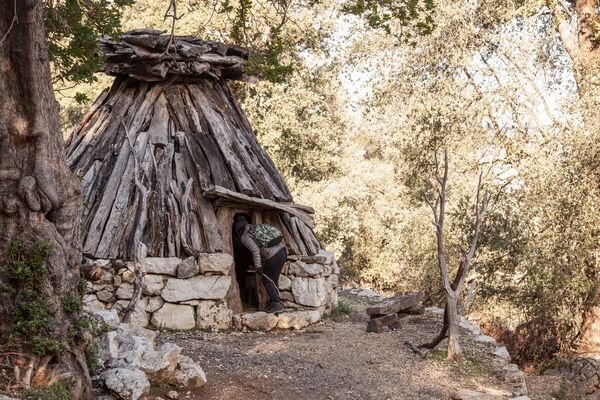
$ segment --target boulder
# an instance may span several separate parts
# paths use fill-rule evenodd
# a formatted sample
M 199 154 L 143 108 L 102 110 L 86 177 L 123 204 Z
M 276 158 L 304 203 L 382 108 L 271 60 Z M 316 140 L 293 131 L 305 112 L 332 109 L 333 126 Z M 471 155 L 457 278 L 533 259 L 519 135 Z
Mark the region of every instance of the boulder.
M 162 298 L 168 302 L 178 302 L 197 299 L 206 299 L 219 300 L 224 298 L 231 284 L 231 276 L 198 276 L 188 279 L 180 279 L 172 278 L 168 280 L 161 294 Z
M 177 357 L 177 366 L 173 374 L 171 384 L 178 386 L 181 386 L 189 388 L 198 388 L 203 386 L 207 381 L 205 373 L 200 366 L 189 357 L 181 355 Z
M 151 296 L 160 295 L 161 292 L 165 285 L 164 277 L 160 275 L 148 274 L 142 277 L 142 290 L 143 294 Z
M 181 348 L 175 344 L 171 343 L 166 343 L 155 350 L 147 351 L 140 360 L 138 368 L 145 372 L 152 385 L 159 385 L 169 383 L 173 377 L 173 373 L 177 365 L 177 359 L 181 352 Z
M 153 313 L 151 319 L 152 325 L 158 328 L 163 328 L 175 330 L 188 330 L 194 328 L 195 324 L 194 314 L 194 310 L 193 306 L 165 303 L 159 310 Z
M 198 256 L 198 261 L 200 273 L 204 274 L 207 273 L 216 273 L 225 275 L 229 275 L 233 266 L 234 262 L 233 258 L 230 254 L 224 253 L 203 253 Z
M 199 274 L 200 269 L 195 257 L 191 256 L 181 262 L 177 267 L 177 277 L 181 279 L 189 278 L 195 276 Z
M 232 322 L 232 312 L 224 302 L 217 302 L 208 300 L 206 301 L 201 301 L 198 305 L 196 310 L 197 316 L 197 328 L 204 329 L 214 328 L 223 330 L 231 328 Z
M 319 264 L 308 264 L 301 261 L 295 261 L 297 262 L 290 263 L 288 269 L 288 274 L 299 277 L 318 277 L 322 276 L 324 271 L 322 266 Z
M 284 312 L 278 316 L 277 328 L 282 329 L 301 329 L 310 325 L 318 321 L 321 317 L 319 310 L 308 310 L 306 311 Z
M 133 285 L 129 283 L 123 283 L 118 287 L 116 295 L 118 299 L 131 299 L 133 294 Z
M 144 354 L 149 351 L 153 351 L 154 345 L 152 341 L 145 337 L 139 336 L 129 336 L 121 339 L 122 341 L 117 351 L 117 356 L 109 364 L 110 367 L 115 368 L 139 367 L 140 363 Z
M 241 314 L 241 322 L 242 326 L 250 330 L 259 331 L 269 331 L 273 329 L 277 326 L 278 321 L 278 317 L 276 315 L 264 312 L 252 312 L 250 313 Z
M 324 305 L 327 299 L 327 293 L 325 279 L 323 278 L 316 279 L 297 277 L 292 281 L 292 292 L 297 303 L 305 306 L 316 307 Z
M 120 368 L 114 368 L 104 371 L 101 375 L 101 379 L 108 389 L 124 400 L 137 400 L 143 395 L 149 392 L 150 388 L 150 383 L 144 373 L 140 369 Z
M 142 337 L 148 339 L 151 343 L 155 343 L 156 335 L 155 331 L 150 330 L 131 323 L 120 323 L 116 329 L 118 339 L 120 344 L 125 338 L 132 336 L 137 336 Z
M 177 272 L 177 267 L 182 261 L 181 259 L 174 257 L 148 257 L 143 259 L 139 263 L 140 267 L 144 273 L 149 274 L 156 274 L 165 275 L 176 276 Z
M 287 290 L 291 289 L 292 281 L 290 278 L 282 274 L 279 276 L 278 286 L 280 290 Z
M 156 311 L 162 307 L 165 302 L 164 301 L 160 296 L 155 296 L 157 297 L 152 297 L 148 299 L 148 302 L 146 306 L 146 311 L 151 313 Z
M 94 260 L 93 265 L 97 267 L 104 268 L 108 269 L 112 267 L 111 262 L 109 259 L 96 259 L 98 260 Z

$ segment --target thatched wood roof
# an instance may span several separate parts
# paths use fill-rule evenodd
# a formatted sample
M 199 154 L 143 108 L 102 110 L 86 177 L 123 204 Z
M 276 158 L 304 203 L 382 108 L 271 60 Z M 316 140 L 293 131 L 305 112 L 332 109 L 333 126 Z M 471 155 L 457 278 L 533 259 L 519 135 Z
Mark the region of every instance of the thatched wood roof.
M 315 255 L 322 247 L 312 231 L 311 208 L 294 204 L 289 189 L 268 154 L 261 148 L 246 117 L 223 80 L 205 79 L 192 82 L 179 81 L 147 82 L 126 78 L 118 78 L 110 89 L 99 97 L 68 140 L 68 162 L 72 170 L 82 177 L 86 207 L 83 221 L 84 254 L 96 258 L 133 259 L 135 233 L 147 247 L 147 255 L 154 257 L 183 257 L 199 253 L 223 251 L 225 246 L 223 234 L 231 222 L 219 221 L 217 210 L 221 206 L 271 212 L 264 217 L 282 230 L 292 254 Z
M 244 72 L 245 66 L 251 55 L 251 51 L 245 48 L 212 41 L 201 40 L 192 36 L 174 36 L 172 41 L 170 35 L 166 35 L 161 31 L 146 29 L 139 29 L 127 32 L 115 40 L 109 37 L 101 37 L 100 42 L 101 48 L 105 61 L 104 71 L 111 75 L 126 75 L 139 80 L 150 81 L 161 81 L 171 77 L 176 77 L 180 79 L 193 79 L 209 77 L 237 80 L 247 80 L 248 76 Z

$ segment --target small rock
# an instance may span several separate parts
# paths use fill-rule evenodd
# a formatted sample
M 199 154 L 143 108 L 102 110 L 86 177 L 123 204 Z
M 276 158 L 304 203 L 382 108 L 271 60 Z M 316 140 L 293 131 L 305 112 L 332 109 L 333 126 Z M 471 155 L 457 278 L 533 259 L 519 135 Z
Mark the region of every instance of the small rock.
M 230 275 L 234 262 L 233 258 L 230 254 L 224 253 L 204 253 L 198 255 L 198 262 L 200 273 L 204 274 L 208 272 L 215 273 L 219 273 L 225 275 Z
M 177 366 L 173 374 L 174 380 L 173 384 L 191 388 L 198 388 L 202 386 L 206 383 L 206 376 L 202 368 L 189 357 L 181 355 L 177 357 Z
M 177 277 L 181 279 L 189 278 L 195 276 L 199 274 L 200 268 L 196 261 L 195 257 L 191 256 L 181 262 L 177 267 Z
M 295 261 L 297 262 L 289 263 L 288 274 L 299 277 L 321 277 L 324 272 L 323 267 L 319 264 L 308 264 L 301 261 Z
M 114 300 L 114 294 L 113 292 L 106 289 L 104 289 L 96 293 L 96 295 L 98 299 L 99 300 L 106 303 Z
M 500 346 L 494 350 L 493 354 L 498 357 L 506 361 L 510 361 L 511 358 L 509 353 L 506 347 Z
M 282 290 L 287 290 L 291 289 L 292 281 L 290 278 L 285 275 L 281 274 L 279 278 L 278 285 L 279 289 Z
M 156 311 L 162 307 L 165 302 L 164 301 L 161 297 L 157 296 L 158 297 L 152 297 L 148 299 L 148 303 L 146 307 L 146 311 L 151 313 Z
M 84 296 L 83 300 L 84 304 L 84 309 L 89 312 L 93 312 L 95 310 L 101 310 L 105 309 L 105 305 L 103 302 L 99 301 L 95 294 L 89 294 Z
M 166 398 L 172 400 L 177 400 L 179 399 L 179 395 L 177 391 L 173 390 L 169 391 L 165 394 L 165 396 Z
M 147 274 L 142 277 L 142 290 L 143 294 L 151 296 L 160 295 L 161 292 L 165 285 L 164 279 L 162 275 Z
M 133 285 L 129 283 L 123 283 L 118 287 L 116 295 L 118 299 L 131 299 L 133 294 Z
M 241 314 L 241 324 L 250 330 L 261 331 L 269 331 L 273 329 L 277 326 L 278 321 L 278 317 L 273 314 L 271 314 L 264 312 L 252 312 L 250 313 Z
M 127 283 L 131 283 L 134 281 L 135 277 L 135 275 L 133 271 L 128 269 L 124 271 L 122 275 L 122 281 Z

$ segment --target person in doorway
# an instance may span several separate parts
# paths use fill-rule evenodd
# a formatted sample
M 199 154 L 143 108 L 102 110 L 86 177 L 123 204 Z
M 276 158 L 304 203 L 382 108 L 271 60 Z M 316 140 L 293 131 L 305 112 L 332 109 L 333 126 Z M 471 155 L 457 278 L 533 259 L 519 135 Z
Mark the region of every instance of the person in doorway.
M 249 223 L 248 219 L 243 215 L 238 215 L 235 220 L 234 230 L 241 243 L 251 252 L 256 273 L 260 276 L 269 297 L 266 311 L 270 313 L 279 314 L 283 312 L 283 306 L 280 300 L 277 286 L 280 275 L 288 255 L 287 249 L 285 245 L 280 231 L 272 225 L 262 224 L 254 225 Z

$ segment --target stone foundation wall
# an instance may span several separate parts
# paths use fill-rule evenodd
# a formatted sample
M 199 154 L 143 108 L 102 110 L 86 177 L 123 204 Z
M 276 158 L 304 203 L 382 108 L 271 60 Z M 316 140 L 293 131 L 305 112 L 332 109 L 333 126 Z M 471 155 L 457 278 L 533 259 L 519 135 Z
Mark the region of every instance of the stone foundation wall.
M 202 254 L 184 259 L 174 258 L 145 258 L 140 261 L 140 267 L 143 273 L 142 282 L 142 296 L 131 316 L 131 322 L 139 326 L 178 330 L 201 329 L 254 329 L 269 330 L 275 328 L 299 328 L 318 321 L 322 314 L 337 305 L 337 291 L 339 284 L 339 269 L 332 253 L 323 250 L 315 256 L 289 256 L 279 281 L 280 294 L 286 311 L 285 316 L 261 316 L 265 313 L 233 314 L 226 304 L 225 298 L 232 281 L 231 272 L 234 266 L 233 256 L 223 253 Z M 88 293 L 84 298 L 87 307 L 95 309 L 115 309 L 120 312 L 127 307 L 133 294 L 134 270 L 133 262 L 126 262 L 122 260 L 86 259 L 84 268 L 88 273 Z

